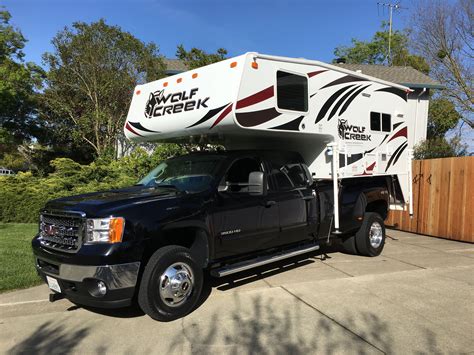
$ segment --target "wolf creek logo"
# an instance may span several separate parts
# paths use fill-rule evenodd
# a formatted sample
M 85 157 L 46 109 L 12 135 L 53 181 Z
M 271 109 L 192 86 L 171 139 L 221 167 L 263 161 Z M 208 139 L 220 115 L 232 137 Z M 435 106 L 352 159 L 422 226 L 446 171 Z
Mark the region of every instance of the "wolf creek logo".
M 370 141 L 371 141 L 371 135 L 365 133 L 365 127 L 360 126 L 350 125 L 347 122 L 347 120 L 339 119 L 338 122 L 338 133 L 340 138 L 344 140 Z
M 199 88 L 194 88 L 188 91 L 183 91 L 171 93 L 165 93 L 164 89 L 150 93 L 150 95 L 146 104 L 145 113 L 145 117 L 149 118 L 173 114 L 198 109 L 202 107 L 207 108 L 207 102 L 211 97 L 196 99 Z

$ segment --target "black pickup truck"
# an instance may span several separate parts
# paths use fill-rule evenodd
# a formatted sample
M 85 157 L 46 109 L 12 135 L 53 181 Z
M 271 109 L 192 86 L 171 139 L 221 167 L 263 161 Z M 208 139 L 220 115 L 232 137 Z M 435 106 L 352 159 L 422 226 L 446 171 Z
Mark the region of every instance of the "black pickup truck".
M 391 183 L 388 177 L 372 177 L 345 179 L 340 182 L 340 227 L 338 235 L 333 234 L 333 193 L 331 181 L 314 181 L 299 153 L 279 151 L 223 151 L 191 154 L 164 161 L 133 187 L 93 193 L 58 199 L 48 202 L 41 214 L 39 232 L 32 242 L 38 272 L 56 293 L 60 293 L 75 303 L 93 307 L 125 307 L 136 299 L 143 311 L 156 320 L 167 321 L 181 317 L 190 312 L 197 303 L 202 289 L 204 272 L 217 278 L 290 257 L 315 251 L 337 237 L 346 251 L 367 256 L 376 256 L 382 251 L 385 239 L 384 220 L 387 216 Z

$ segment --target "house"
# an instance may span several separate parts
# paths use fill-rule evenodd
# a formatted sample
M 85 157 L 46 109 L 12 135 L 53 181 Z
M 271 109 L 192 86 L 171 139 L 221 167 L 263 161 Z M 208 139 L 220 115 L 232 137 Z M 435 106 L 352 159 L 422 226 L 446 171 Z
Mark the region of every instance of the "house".
M 430 91 L 434 89 L 443 89 L 443 86 L 425 74 L 411 67 L 397 66 L 391 66 L 359 64 L 353 64 L 337 63 L 336 66 L 346 69 L 358 72 L 384 80 L 400 84 L 410 88 L 414 91 L 408 95 L 409 109 L 408 115 L 414 118 L 412 130 L 410 131 L 415 133 L 408 137 L 410 146 L 415 145 L 426 138 L 427 131 L 428 109 L 429 105 Z M 184 62 L 178 59 L 169 59 L 164 59 L 166 67 L 166 74 L 169 76 L 178 74 L 188 70 Z

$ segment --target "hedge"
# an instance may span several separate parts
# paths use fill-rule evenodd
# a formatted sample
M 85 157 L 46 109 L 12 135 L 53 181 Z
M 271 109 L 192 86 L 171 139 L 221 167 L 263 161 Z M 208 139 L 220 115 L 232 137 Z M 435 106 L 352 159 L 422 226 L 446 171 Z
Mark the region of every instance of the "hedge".
M 150 155 L 140 148 L 129 156 L 119 160 L 105 161 L 99 160 L 88 165 L 82 165 L 67 158 L 59 158 L 51 161 L 50 165 L 54 168 L 54 172 L 45 177 L 34 176 L 31 172 L 19 173 L 14 176 L 0 177 L 0 222 L 37 222 L 39 213 L 48 200 L 90 192 L 112 189 L 133 185 L 163 159 L 184 153 L 184 149 L 175 145 L 165 145 Z

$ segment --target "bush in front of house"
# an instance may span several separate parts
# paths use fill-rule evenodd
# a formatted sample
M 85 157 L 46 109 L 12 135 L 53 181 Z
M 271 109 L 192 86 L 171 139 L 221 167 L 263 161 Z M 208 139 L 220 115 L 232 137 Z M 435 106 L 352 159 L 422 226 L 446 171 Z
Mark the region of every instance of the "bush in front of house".
M 53 159 L 50 163 L 54 171 L 45 177 L 34 176 L 31 172 L 22 173 L 9 177 L 0 177 L 0 222 L 37 222 L 40 211 L 48 200 L 85 193 L 119 188 L 135 184 L 161 161 L 172 156 L 183 154 L 187 151 L 178 145 L 161 145 L 151 155 L 142 149 L 137 149 L 130 155 L 117 160 L 107 160 L 99 159 L 88 165 L 82 165 L 68 158 Z

